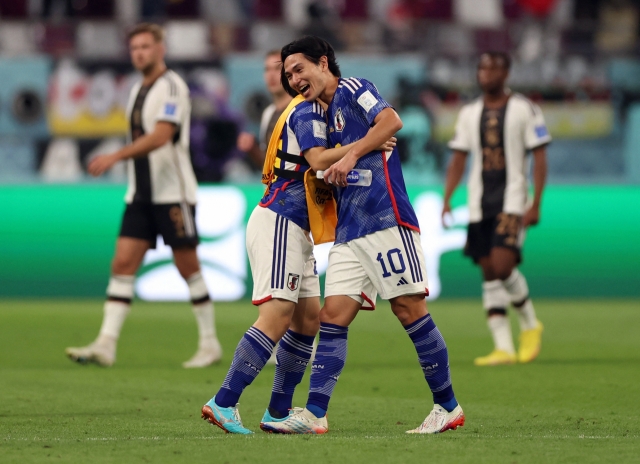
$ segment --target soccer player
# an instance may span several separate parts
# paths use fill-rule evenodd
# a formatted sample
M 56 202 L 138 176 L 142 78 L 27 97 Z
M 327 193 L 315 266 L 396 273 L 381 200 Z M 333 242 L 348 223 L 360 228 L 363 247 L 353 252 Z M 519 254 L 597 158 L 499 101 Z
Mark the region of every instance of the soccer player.
M 217 393 L 202 409 L 202 418 L 229 433 L 246 434 L 254 433 L 243 425 L 237 406 L 241 394 L 260 372 L 278 343 L 275 377 L 271 399 L 261 423 L 282 421 L 288 416 L 295 388 L 301 381 L 313 351 L 313 343 L 319 328 L 320 296 L 319 282 L 310 234 L 311 228 L 305 184 L 305 174 L 310 167 L 316 170 L 325 169 L 344 155 L 350 147 L 328 150 L 326 115 L 320 104 L 299 98 L 291 101 L 275 125 L 267 153 L 263 178 L 268 185 L 265 195 L 252 213 L 247 226 L 247 247 L 254 284 L 252 300 L 254 305 L 258 306 L 259 316 L 240 341 L 225 380 Z M 381 146 L 388 149 L 395 145 L 394 139 Z
M 281 66 L 280 55 L 280 50 L 270 50 L 265 56 L 263 78 L 267 89 L 272 98 L 272 102 L 262 113 L 258 139 L 252 134 L 247 132 L 243 132 L 238 136 L 237 145 L 238 149 L 247 153 L 252 162 L 257 166 L 262 167 L 265 157 L 265 153 L 274 128 L 277 121 L 288 105 L 292 98 L 284 89 L 280 81 L 280 70 Z
M 517 267 L 522 260 L 521 250 L 526 227 L 539 223 L 541 198 L 546 176 L 546 146 L 551 140 L 540 108 L 522 95 L 510 91 L 505 85 L 509 74 L 510 57 L 503 53 L 486 53 L 480 56 L 477 78 L 484 95 L 460 109 L 455 137 L 449 144 L 454 153 L 447 172 L 442 221 L 451 210 L 450 199 L 463 174 L 469 152 L 472 160 L 468 183 L 468 200 L 470 221 L 465 252 L 481 267 L 483 278 L 483 304 L 488 316 L 488 325 L 492 334 L 495 348 L 489 355 L 476 358 L 475 364 L 481 366 L 530 362 L 536 358 L 540 350 L 543 327 L 536 317 L 526 280 Z M 520 345 L 516 356 L 507 311 L 509 302 L 517 309 L 520 325 Z M 528 203 L 528 151 L 533 152 L 534 168 L 534 194 L 532 203 Z
M 353 143 L 347 154 L 324 173 L 325 180 L 337 187 L 338 219 L 335 244 L 330 253 L 326 277 L 325 304 L 320 313 L 320 338 L 312 367 L 310 391 L 306 407 L 294 410 L 285 421 L 265 423 L 262 428 L 278 433 L 326 433 L 328 429 L 326 414 L 332 393 L 345 364 L 349 326 L 361 308 L 374 308 L 377 294 L 391 302 L 391 308 L 413 342 L 427 382 L 433 394 L 434 407 L 422 424 L 408 433 L 438 433 L 464 425 L 464 414 L 455 397 L 451 383 L 447 349 L 443 337 L 426 309 L 427 281 L 417 219 L 406 192 L 397 150 L 382 151 L 375 149 L 402 127 L 402 121 L 370 81 L 357 78 L 342 79 L 332 46 L 318 37 L 303 37 L 283 47 L 283 86 L 292 94 L 300 93 L 308 102 L 320 101 L 327 105 L 330 147 Z M 372 182 L 369 187 L 347 186 L 347 177 L 354 168 L 372 171 Z
M 131 91 L 127 113 L 130 143 L 115 153 L 98 156 L 89 163 L 88 170 L 92 175 L 99 176 L 119 161 L 128 160 L 129 184 L 125 199 L 126 206 L 112 264 L 112 274 L 108 285 L 102 325 L 97 339 L 86 347 L 66 349 L 66 354 L 73 360 L 81 363 L 92 362 L 104 366 L 110 366 L 116 361 L 116 345 L 133 297 L 135 275 L 147 250 L 155 247 L 157 235 L 162 235 L 164 242 L 172 248 L 175 265 L 187 283 L 199 331 L 199 346 L 195 355 L 182 365 L 187 368 L 205 367 L 221 359 L 222 351 L 215 331 L 213 306 L 201 271 L 196 249 L 199 240 L 194 220 L 197 184 L 189 156 L 190 103 L 188 87 L 176 73 L 167 69 L 164 60 L 163 30 L 157 25 L 144 23 L 135 27 L 129 35 L 129 47 L 133 66 L 142 73 L 142 80 Z
M 271 50 L 265 55 L 263 76 L 266 87 L 272 98 L 273 102 L 263 111 L 260 124 L 258 141 L 251 133 L 243 132 L 238 136 L 237 145 L 240 150 L 246 152 L 253 163 L 257 166 L 263 167 L 267 147 L 276 124 L 278 120 L 293 98 L 283 89 L 280 79 L 280 74 L 281 62 L 279 50 Z M 277 346 L 267 364 L 272 365 L 276 364 L 276 360 Z

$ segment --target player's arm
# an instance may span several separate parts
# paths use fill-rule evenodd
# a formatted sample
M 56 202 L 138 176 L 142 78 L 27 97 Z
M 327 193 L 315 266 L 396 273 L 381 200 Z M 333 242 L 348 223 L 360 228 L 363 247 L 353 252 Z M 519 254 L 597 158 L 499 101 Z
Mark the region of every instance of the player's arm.
M 316 147 L 306 150 L 303 154 L 313 170 L 315 171 L 326 170 L 335 163 L 343 158 L 358 142 L 354 142 L 344 146 L 329 149 L 322 147 Z M 373 150 L 386 151 L 392 150 L 396 145 L 397 140 L 395 137 L 392 137 Z
M 533 204 L 525 214 L 523 218 L 523 226 L 525 227 L 538 224 L 540 217 L 540 209 L 542 194 L 546 182 L 547 170 L 546 149 L 546 145 L 544 145 L 533 149 L 533 158 L 534 166 L 533 173 L 534 195 Z
M 454 149 L 451 160 L 447 169 L 444 194 L 442 216 L 443 225 L 447 227 L 445 220 L 445 215 L 452 212 L 450 201 L 453 194 L 460 182 L 464 173 L 466 163 L 467 151 L 457 150 Z
M 353 144 L 341 160 L 337 162 L 327 169 L 324 175 L 326 183 L 331 183 L 343 187 L 347 185 L 346 176 L 354 167 L 359 158 L 373 151 L 395 135 L 403 126 L 402 122 L 400 118 L 393 108 L 387 107 L 378 113 L 373 122 L 374 124 L 364 137 Z
M 147 156 L 150 152 L 159 148 L 172 140 L 176 132 L 177 127 L 174 123 L 165 121 L 158 121 L 155 125 L 153 132 L 143 135 L 114 153 L 96 156 L 88 165 L 88 172 L 94 176 L 99 176 L 109 169 L 118 162 L 126 159 Z

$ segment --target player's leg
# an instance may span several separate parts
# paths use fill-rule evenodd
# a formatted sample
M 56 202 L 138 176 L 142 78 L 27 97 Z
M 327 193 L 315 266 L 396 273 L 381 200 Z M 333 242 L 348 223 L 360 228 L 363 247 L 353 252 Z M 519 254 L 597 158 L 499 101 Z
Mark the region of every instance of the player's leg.
M 244 427 L 240 418 L 237 407 L 238 401 L 245 388 L 250 385 L 261 371 L 274 350 L 276 342 L 280 340 L 289 327 L 295 304 L 290 301 L 274 298 L 259 305 L 259 316 L 257 320 L 244 335 L 236 347 L 231 365 L 220 388 L 210 401 L 203 406 L 202 417 L 226 432 L 244 434 L 254 433 Z
M 494 269 L 491 257 L 491 251 L 494 246 L 494 239 L 497 222 L 497 218 L 489 218 L 478 222 L 469 224 L 467 242 L 465 248 L 465 254 L 472 258 L 476 264 L 480 266 L 483 278 L 482 289 L 482 300 L 487 318 L 487 324 L 494 342 L 494 349 L 488 355 L 476 358 L 474 364 L 482 366 L 487 365 L 510 364 L 515 362 L 515 350 L 509 320 L 507 316 L 508 297 L 501 281 L 498 277 Z
M 180 273 L 188 285 L 192 308 L 197 323 L 199 336 L 198 349 L 194 356 L 182 365 L 186 368 L 194 368 L 205 367 L 219 361 L 222 356 L 222 349 L 216 335 L 214 307 L 201 271 L 195 247 L 191 246 L 185 246 L 173 249 L 174 262 Z
M 525 363 L 533 361 L 538 355 L 540 351 L 543 326 L 537 319 L 534 307 L 529 295 L 529 289 L 525 278 L 518 269 L 519 256 L 518 252 L 510 248 L 496 247 L 492 249 L 491 258 L 494 263 L 500 278 L 518 315 L 520 328 L 519 346 L 517 356 L 519 362 Z
M 455 398 L 451 384 L 447 347 L 441 334 L 427 310 L 425 298 L 428 293 L 427 276 L 419 232 L 404 227 L 396 227 L 377 232 L 355 240 L 353 246 L 359 259 L 381 297 L 390 301 L 392 310 L 414 344 L 424 376 L 433 394 L 434 408 L 422 425 L 408 433 L 438 433 L 464 424 L 464 415 Z
M 255 207 L 247 225 L 246 242 L 254 284 L 253 295 L 253 303 L 258 306 L 259 314 L 258 318 L 241 339 L 235 351 L 232 363 L 219 391 L 202 409 L 202 417 L 227 432 L 246 434 L 253 433 L 243 426 L 237 409 L 237 403 L 243 391 L 260 373 L 273 351 L 276 344 L 283 336 L 290 326 L 299 292 L 299 281 L 306 258 L 311 254 L 312 245 L 298 226 L 287 219 L 265 208 Z M 308 249 L 303 256 L 300 251 L 305 240 Z M 301 270 L 296 273 L 291 268 Z
M 478 259 L 478 263 L 482 270 L 483 279 L 482 290 L 482 299 L 487 318 L 487 324 L 491 333 L 494 345 L 493 351 L 487 355 L 475 359 L 474 364 L 481 366 L 508 364 L 513 364 L 516 360 L 515 351 L 510 323 L 507 312 L 507 307 L 509 303 L 509 299 L 504 287 L 503 283 L 494 267 L 491 252 L 488 256 L 484 256 Z
M 306 262 L 300 281 L 300 291 L 292 318 L 290 327 L 279 342 L 277 349 L 277 361 L 270 403 L 261 422 L 263 423 L 286 418 L 292 408 L 292 400 L 295 388 L 301 382 L 309 362 L 313 355 L 314 341 L 320 326 L 320 296 L 319 279 L 315 269 L 315 258 L 311 255 Z
M 85 347 L 76 348 L 72 347 L 66 349 L 66 353 L 71 359 L 81 363 L 92 362 L 105 366 L 109 366 L 115 363 L 117 342 L 123 324 L 130 310 L 131 301 L 134 295 L 134 286 L 135 274 L 141 263 L 147 250 L 153 245 L 149 241 L 138 238 L 120 236 L 116 243 L 116 249 L 112 264 L 112 272 L 107 289 L 107 298 L 104 305 L 104 312 L 102 325 L 97 339 L 91 344 Z
M 261 424 L 263 430 L 276 433 L 295 434 L 303 433 L 320 434 L 328 432 L 326 413 L 333 392 L 346 360 L 348 327 L 363 306 L 372 310 L 376 297 L 375 291 L 355 253 L 350 249 L 349 244 L 335 245 L 331 250 L 325 284 L 325 303 L 320 312 L 320 329 L 318 345 L 312 364 L 310 380 L 310 390 L 306 408 L 295 408 L 293 413 L 281 422 L 270 422 Z
M 198 349 L 193 357 L 182 365 L 186 368 L 194 368 L 205 367 L 220 360 L 222 355 L 222 350 L 216 335 L 214 308 L 206 284 L 202 275 L 200 265 L 196 251 L 199 240 L 195 220 L 195 206 L 182 203 L 153 205 L 155 226 L 163 238 L 165 244 L 172 248 L 175 265 L 188 286 L 192 308 L 198 327 L 199 338 Z

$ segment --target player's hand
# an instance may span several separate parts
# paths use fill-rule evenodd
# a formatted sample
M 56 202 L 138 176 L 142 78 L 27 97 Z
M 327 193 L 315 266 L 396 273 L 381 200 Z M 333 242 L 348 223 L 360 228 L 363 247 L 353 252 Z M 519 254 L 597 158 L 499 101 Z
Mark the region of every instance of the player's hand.
M 540 219 L 540 211 L 538 206 L 532 206 L 525 214 L 523 218 L 523 227 L 533 226 L 538 224 Z
M 444 202 L 443 207 L 441 215 L 442 224 L 444 228 L 448 228 L 451 226 L 452 210 L 451 206 L 449 202 Z
M 348 152 L 346 156 L 339 161 L 333 164 L 330 168 L 325 171 L 324 176 L 325 183 L 334 185 L 340 187 L 347 187 L 347 175 L 355 166 L 357 160 L 354 156 L 350 156 Z
M 237 142 L 237 146 L 238 150 L 245 152 L 249 152 L 256 144 L 256 139 L 254 135 L 250 133 L 246 132 L 242 132 L 238 135 Z
M 115 165 L 119 160 L 116 154 L 112 154 L 104 155 L 99 155 L 92 159 L 87 168 L 88 172 L 93 176 L 96 177 L 101 175 Z
M 392 137 L 387 141 L 385 142 L 376 149 L 378 151 L 383 151 L 385 152 L 393 150 L 393 149 L 396 145 L 397 139 L 396 137 Z

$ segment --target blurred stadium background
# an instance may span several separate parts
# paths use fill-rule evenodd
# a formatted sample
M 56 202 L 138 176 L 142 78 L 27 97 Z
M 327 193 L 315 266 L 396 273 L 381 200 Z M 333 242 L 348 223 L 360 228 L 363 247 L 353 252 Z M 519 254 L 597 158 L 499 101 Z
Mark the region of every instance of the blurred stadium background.
M 437 462 L 636 462 L 640 432 L 638 361 L 640 226 L 640 0 L 0 0 L 0 209 L 0 434 L 0 462 L 30 462 L 56 457 L 65 462 L 192 462 L 207 455 L 221 462 L 282 462 L 283 453 L 317 457 L 326 462 L 408 462 L 407 456 L 426 456 Z M 263 55 L 304 33 L 320 35 L 334 43 L 344 75 L 370 78 L 399 112 L 405 124 L 398 137 L 409 193 L 421 221 L 432 299 L 430 307 L 447 339 L 456 391 L 469 418 L 464 429 L 425 441 L 405 438 L 403 431 L 422 420 L 431 406 L 411 348 L 385 304 L 354 321 L 349 359 L 332 407 L 332 432 L 319 441 L 302 439 L 282 445 L 278 437 L 260 434 L 249 440 L 226 436 L 198 420 L 200 407 L 222 380 L 236 342 L 256 315 L 247 299 L 252 286 L 244 242 L 246 220 L 263 192 L 257 167 L 235 145 L 240 131 L 257 132 L 260 114 L 270 100 L 262 81 Z M 226 355 L 218 368 L 185 371 L 179 365 L 195 348 L 196 329 L 186 304 L 156 302 L 187 300 L 187 289 L 162 245 L 147 255 L 136 286 L 138 301 L 124 330 L 116 366 L 110 369 L 82 368 L 65 360 L 64 347 L 88 342 L 98 328 L 113 249 L 124 204 L 125 172 L 121 165 L 99 180 L 86 175 L 87 160 L 124 144 L 126 97 L 134 79 L 125 43 L 127 28 L 140 21 L 160 22 L 167 29 L 168 65 L 186 77 L 193 100 L 191 143 L 193 166 L 201 184 L 197 222 L 203 240 L 199 248 L 204 275 L 216 303 L 218 332 Z M 459 107 L 479 94 L 474 80 L 478 54 L 487 50 L 509 51 L 513 58 L 510 86 L 541 105 L 554 140 L 548 150 L 549 182 L 543 201 L 541 224 L 528 232 L 523 268 L 545 330 L 542 354 L 535 363 L 487 370 L 474 367 L 471 359 L 488 351 L 490 342 L 481 307 L 479 271 L 460 253 L 465 239 L 465 190 L 460 188 L 454 199 L 456 226 L 444 231 L 440 223 L 444 170 L 450 155 L 446 147 Z M 243 395 L 242 418 L 255 430 L 270 390 L 272 368 Z M 326 268 L 327 245 L 317 250 L 319 272 Z M 295 406 L 306 397 L 308 375 L 296 392 Z
M 7 209 L 0 224 L 0 297 L 103 296 L 114 240 L 119 224 L 125 177 L 123 165 L 97 181 L 86 175 L 87 160 L 97 153 L 111 151 L 124 143 L 126 98 L 134 79 L 125 43 L 126 30 L 138 21 L 158 21 L 166 27 L 169 65 L 183 75 L 190 85 L 193 101 L 191 141 L 193 165 L 202 186 L 198 222 L 203 238 L 200 253 L 214 298 L 231 301 L 247 295 L 251 285 L 243 244 L 245 220 L 262 193 L 257 169 L 235 145 L 240 131 L 257 132 L 260 114 L 270 100 L 262 81 L 263 54 L 304 33 L 319 34 L 335 44 L 344 75 L 370 78 L 398 110 L 405 123 L 399 143 L 409 190 L 422 222 L 433 297 L 479 295 L 478 273 L 458 252 L 464 242 L 464 190 L 456 197 L 459 223 L 455 229 L 443 231 L 438 221 L 444 169 L 449 155 L 446 147 L 460 106 L 478 94 L 474 73 L 479 52 L 490 50 L 508 51 L 515 59 L 509 86 L 541 104 L 554 141 L 549 150 L 549 184 L 543 205 L 542 224 L 529 233 L 524 265 L 534 296 L 640 296 L 636 263 L 640 253 L 638 204 L 640 200 L 640 70 L 638 30 L 640 2 L 629 0 L 196 0 L 0 0 L 0 203 Z M 139 297 L 155 300 L 185 300 L 188 291 L 170 262 L 169 250 L 162 247 L 148 256 L 136 288 Z M 317 251 L 322 271 L 327 248 Z

